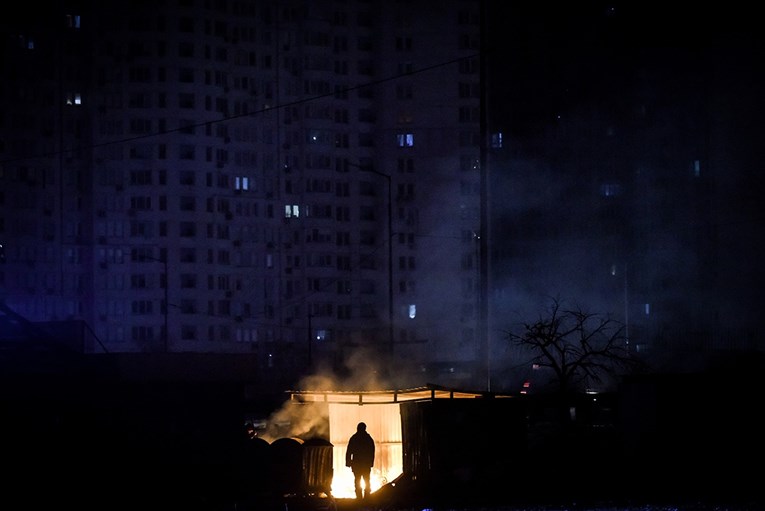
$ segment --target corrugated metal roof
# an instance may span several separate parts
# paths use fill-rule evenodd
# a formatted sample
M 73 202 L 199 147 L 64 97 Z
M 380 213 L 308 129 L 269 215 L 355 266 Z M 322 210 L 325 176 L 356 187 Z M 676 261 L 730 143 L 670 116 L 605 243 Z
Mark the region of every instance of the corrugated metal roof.
M 489 392 L 463 390 L 431 385 L 421 387 L 393 390 L 357 390 L 353 391 L 317 390 L 292 390 L 288 391 L 291 401 L 306 402 L 322 402 L 340 404 L 344 403 L 351 404 L 379 404 L 414 401 L 424 401 L 438 399 L 465 399 L 488 398 L 509 398 L 514 396 L 507 394 L 497 394 Z

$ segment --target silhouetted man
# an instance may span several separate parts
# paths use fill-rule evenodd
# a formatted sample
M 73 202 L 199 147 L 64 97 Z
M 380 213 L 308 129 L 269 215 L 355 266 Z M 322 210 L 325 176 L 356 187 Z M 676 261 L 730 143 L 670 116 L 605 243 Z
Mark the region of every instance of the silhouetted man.
M 373 438 L 366 432 L 366 424 L 360 421 L 357 426 L 357 431 L 350 437 L 346 452 L 346 466 L 351 468 L 354 475 L 355 492 L 358 500 L 369 496 L 371 491 L 370 472 L 374 463 L 375 453 L 375 444 Z M 363 494 L 361 484 L 362 478 L 364 482 Z

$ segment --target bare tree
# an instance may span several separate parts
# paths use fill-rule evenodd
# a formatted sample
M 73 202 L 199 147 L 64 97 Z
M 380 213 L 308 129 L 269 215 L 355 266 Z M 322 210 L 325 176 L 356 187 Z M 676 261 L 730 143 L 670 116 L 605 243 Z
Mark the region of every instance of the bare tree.
M 552 304 L 546 314 L 533 323 L 522 323 L 518 333 L 508 331 L 505 336 L 512 343 L 530 352 L 530 364 L 551 369 L 553 373 L 553 382 L 561 396 L 565 396 L 577 390 L 586 382 L 601 382 L 606 378 L 614 376 L 623 370 L 634 370 L 641 366 L 641 362 L 630 353 L 622 324 L 609 317 L 584 311 L 580 308 L 564 309 L 558 299 L 553 299 Z

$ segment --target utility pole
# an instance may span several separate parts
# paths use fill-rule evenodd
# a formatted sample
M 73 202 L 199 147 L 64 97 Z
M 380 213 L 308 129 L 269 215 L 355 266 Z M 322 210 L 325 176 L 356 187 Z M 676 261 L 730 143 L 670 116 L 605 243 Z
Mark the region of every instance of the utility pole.
M 480 4 L 480 15 L 481 51 L 479 59 L 480 67 L 480 163 L 480 227 L 478 243 L 479 251 L 479 266 L 480 270 L 479 279 L 479 318 L 477 360 L 485 362 L 486 391 L 491 391 L 491 344 L 489 338 L 489 305 L 488 301 L 489 287 L 489 237 L 491 232 L 489 211 L 490 197 L 489 174 L 487 148 L 491 134 L 489 129 L 488 108 L 488 57 L 489 49 L 488 24 L 488 0 L 483 0 Z

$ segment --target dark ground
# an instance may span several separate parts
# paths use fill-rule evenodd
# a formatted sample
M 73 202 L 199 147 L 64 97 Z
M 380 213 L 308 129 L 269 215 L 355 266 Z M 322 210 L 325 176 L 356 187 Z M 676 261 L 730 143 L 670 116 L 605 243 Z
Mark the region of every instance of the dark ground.
M 0 476 L 0 509 L 46 509 L 59 506 L 82 510 L 182 509 L 183 511 L 765 511 L 760 465 L 765 457 L 765 420 L 760 415 L 761 385 L 752 385 L 747 392 L 721 392 L 716 385 L 720 378 L 652 379 L 627 388 L 605 423 L 592 419 L 565 434 L 549 426 L 546 403 L 528 408 L 528 439 L 516 458 L 468 468 L 451 462 L 458 457 L 454 448 L 438 474 L 431 467 L 416 482 L 398 481 L 395 487 L 386 486 L 361 507 L 355 500 L 282 500 L 270 485 L 270 474 L 241 477 L 241 403 L 226 396 L 238 395 L 226 386 L 121 385 L 67 383 L 62 378 L 5 379 L 0 386 L 0 449 L 4 475 Z M 458 448 L 461 457 L 497 454 L 472 435 L 444 436 L 445 447 Z M 482 429 L 484 436 L 502 445 L 516 436 L 505 423 Z M 247 505 L 237 496 L 251 481 L 261 481 L 260 492 Z
M 665 503 L 648 503 L 644 502 L 626 503 L 607 502 L 599 503 L 587 503 L 575 502 L 552 504 L 537 504 L 529 503 L 525 504 L 483 505 L 452 505 L 445 503 L 436 506 L 410 505 L 389 506 L 375 501 L 359 503 L 352 499 L 337 499 L 335 503 L 336 511 L 492 511 L 762 511 L 762 505 L 753 503 L 745 504 L 741 503 L 735 504 L 695 502 Z

